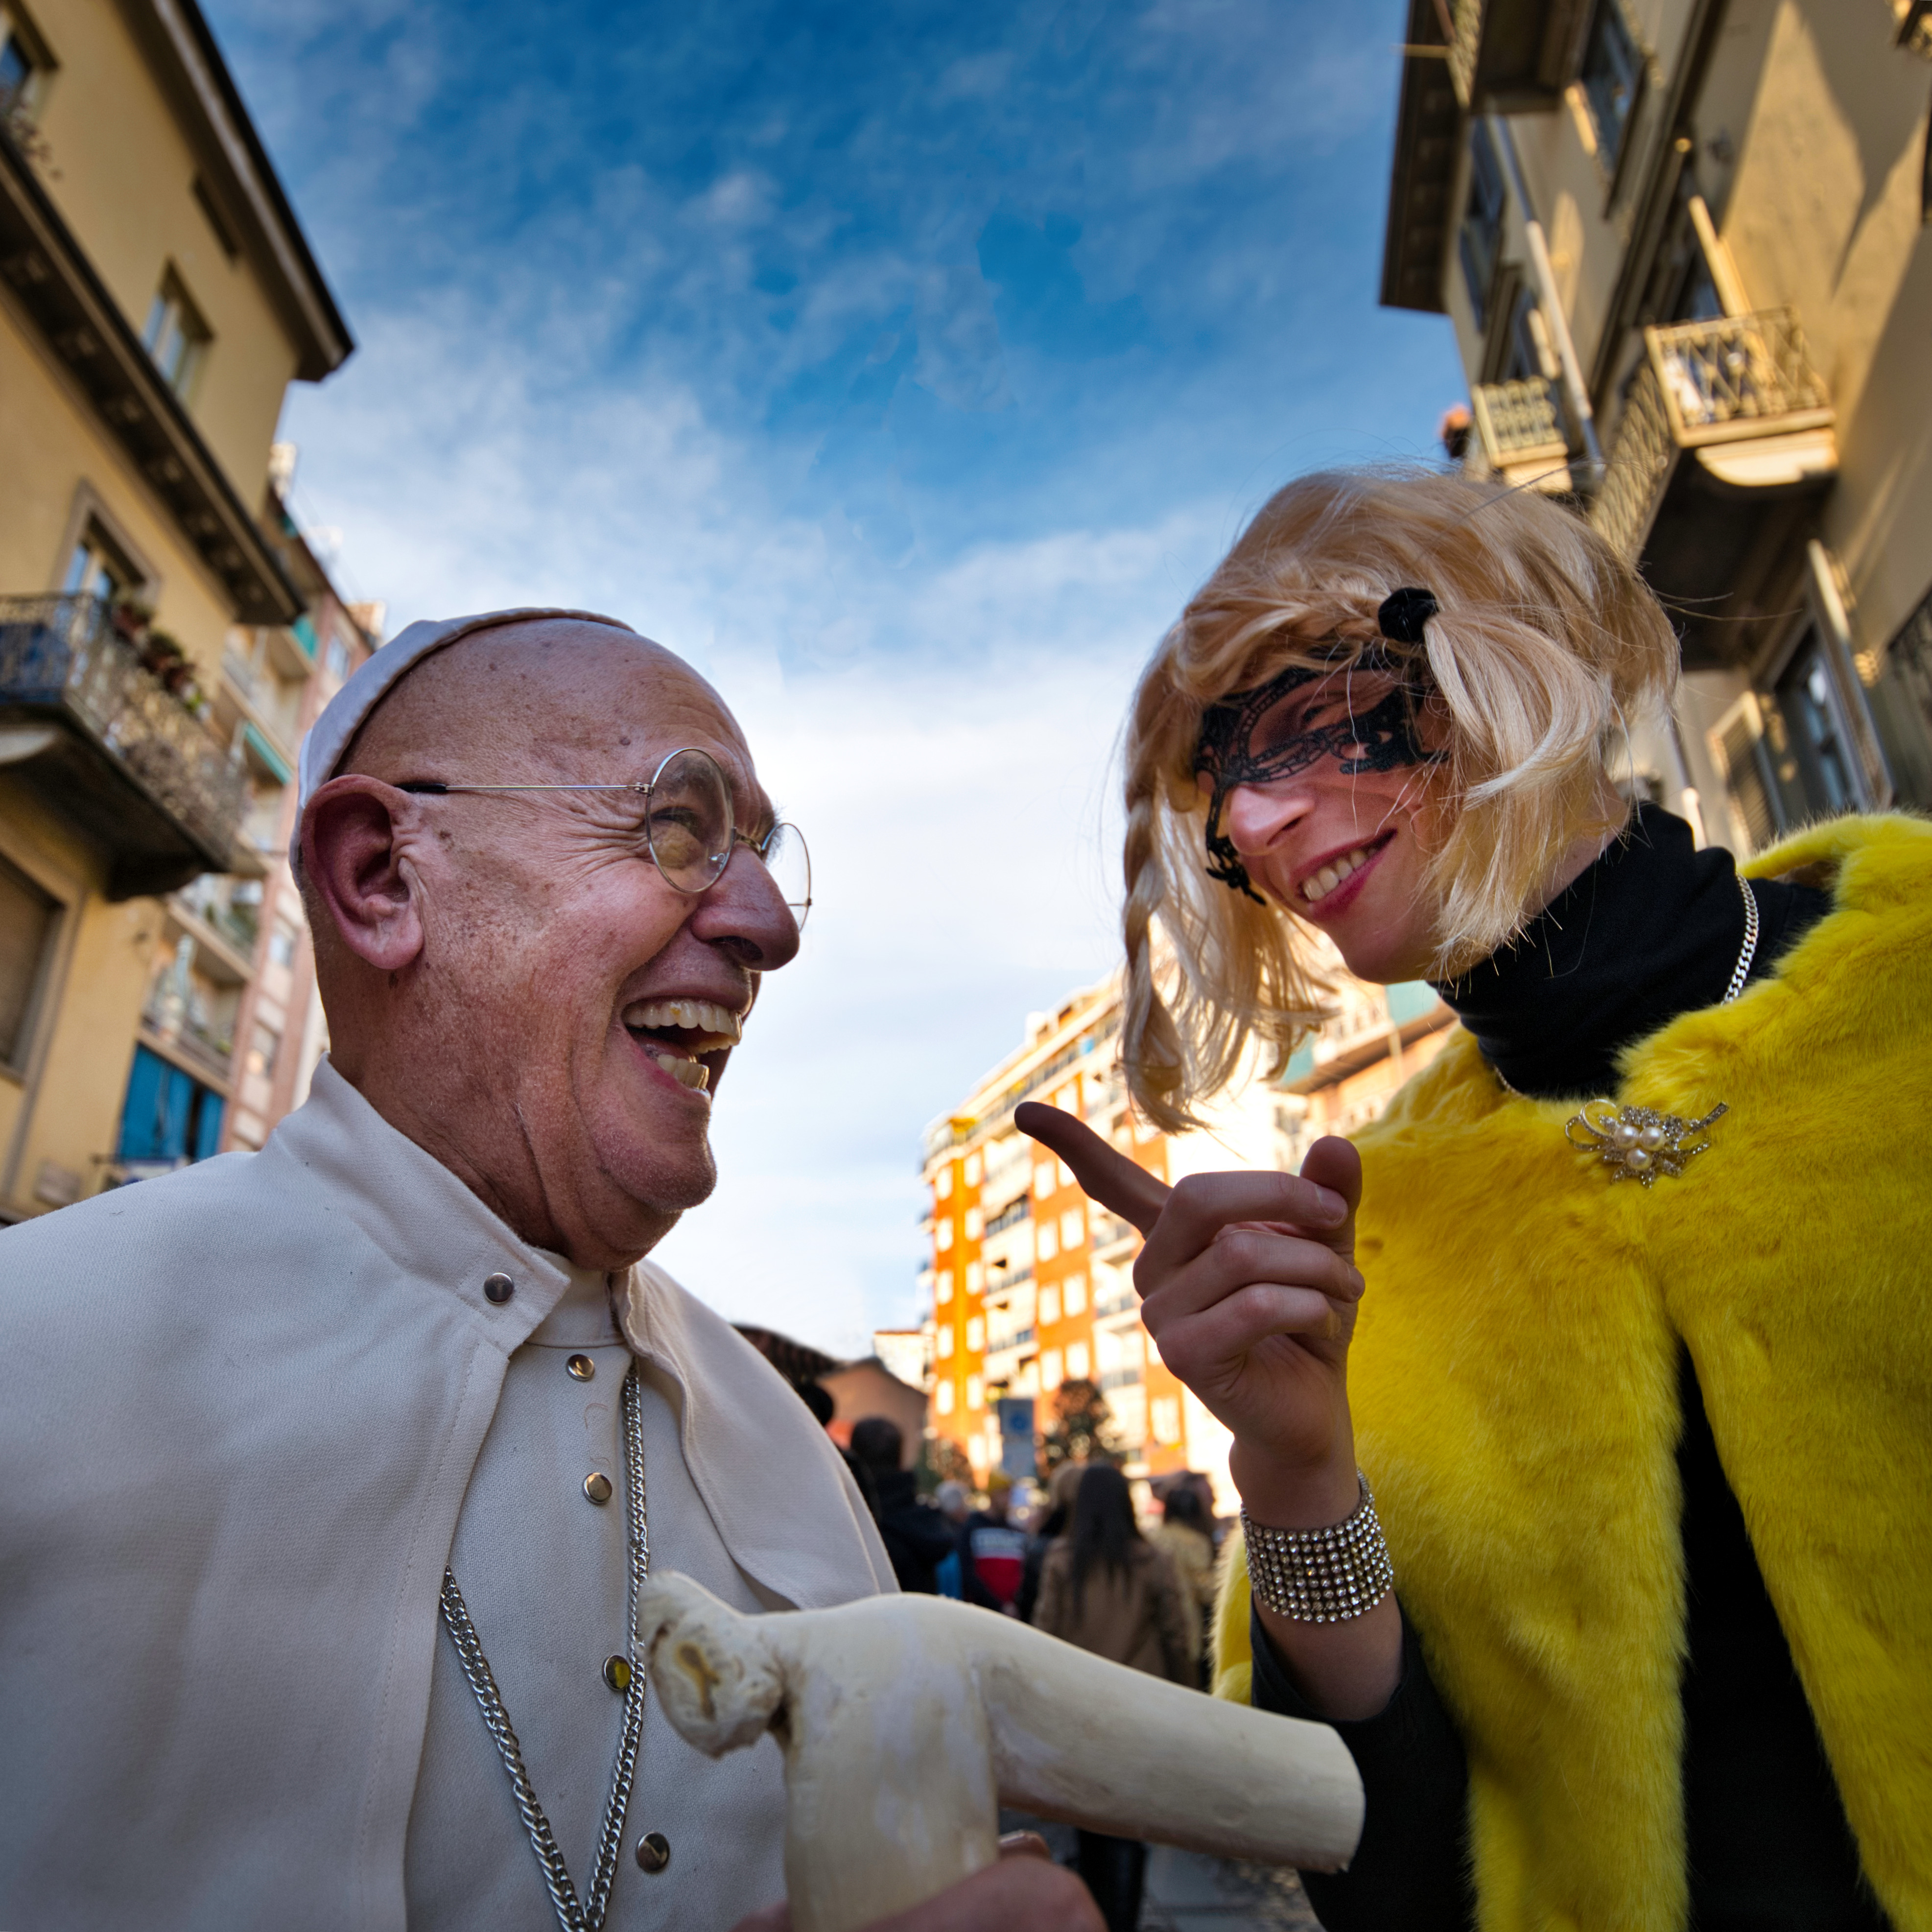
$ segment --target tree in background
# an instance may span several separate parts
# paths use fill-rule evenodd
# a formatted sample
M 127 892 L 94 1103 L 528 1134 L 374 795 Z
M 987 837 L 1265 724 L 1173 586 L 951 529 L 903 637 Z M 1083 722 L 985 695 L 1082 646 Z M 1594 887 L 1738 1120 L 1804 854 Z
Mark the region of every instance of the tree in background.
M 944 1481 L 958 1481 L 970 1491 L 978 1486 L 970 1460 L 957 1442 L 944 1436 L 931 1435 L 924 1438 L 916 1469 L 920 1493 L 930 1496 Z
M 1050 1418 L 1041 1433 L 1041 1460 L 1046 1474 L 1070 1461 L 1119 1460 L 1121 1452 L 1114 1432 L 1111 1411 L 1096 1384 L 1088 1378 L 1064 1381 L 1050 1396 Z

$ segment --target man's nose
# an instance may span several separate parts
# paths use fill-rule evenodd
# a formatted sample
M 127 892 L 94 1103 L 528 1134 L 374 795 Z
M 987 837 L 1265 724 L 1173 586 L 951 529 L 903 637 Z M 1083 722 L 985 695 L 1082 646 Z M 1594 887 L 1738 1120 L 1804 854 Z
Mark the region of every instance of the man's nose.
M 796 919 L 763 860 L 750 848 L 741 844 L 735 849 L 722 875 L 702 896 L 689 922 L 693 934 L 706 943 L 724 946 L 751 970 L 770 971 L 788 964 L 800 950 L 800 935 Z
M 1239 854 L 1258 855 L 1263 854 L 1306 812 L 1310 801 L 1303 788 L 1291 779 L 1265 785 L 1241 784 L 1228 793 L 1223 809 L 1228 836 Z

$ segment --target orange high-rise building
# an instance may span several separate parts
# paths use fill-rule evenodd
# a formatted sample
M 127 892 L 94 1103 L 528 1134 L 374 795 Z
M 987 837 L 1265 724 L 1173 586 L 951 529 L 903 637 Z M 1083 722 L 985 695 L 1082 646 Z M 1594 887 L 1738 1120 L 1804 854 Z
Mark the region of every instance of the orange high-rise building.
M 1141 1322 L 1132 1268 L 1142 1244 L 1136 1230 L 1086 1199 L 1067 1168 L 1012 1126 L 1012 1114 L 1021 1100 L 1038 1100 L 1074 1114 L 1157 1178 L 1172 1184 L 1188 1173 L 1216 1168 L 1295 1167 L 1310 1139 L 1373 1117 L 1400 1082 L 1439 1049 L 1451 1017 L 1427 987 L 1369 988 L 1338 973 L 1336 1018 L 1296 1054 L 1277 1080 L 1254 1074 L 1210 1109 L 1206 1130 L 1170 1137 L 1137 1115 L 1115 1060 L 1122 1001 L 1118 976 L 1076 994 L 1052 1014 L 1032 1016 L 1025 1043 L 994 1067 L 925 1137 L 930 1258 L 924 1274 L 933 1325 L 929 1432 L 958 1447 L 980 1482 L 1005 1460 L 1030 1461 L 1030 1446 L 1001 1434 L 1000 1398 L 1031 1398 L 1036 1438 L 1052 1422 L 1055 1394 L 1067 1382 L 1092 1382 L 1105 1399 L 1129 1476 L 1154 1478 L 1190 1468 L 1208 1474 L 1224 1508 L 1232 1508 L 1225 1430 L 1166 1366 Z

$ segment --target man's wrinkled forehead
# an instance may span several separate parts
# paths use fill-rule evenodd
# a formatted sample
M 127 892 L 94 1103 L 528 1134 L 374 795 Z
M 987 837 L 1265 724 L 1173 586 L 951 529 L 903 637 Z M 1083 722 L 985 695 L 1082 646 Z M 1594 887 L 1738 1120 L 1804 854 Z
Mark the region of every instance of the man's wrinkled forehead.
M 716 692 L 674 654 L 640 635 L 575 621 L 544 619 L 500 626 L 462 639 L 410 670 L 362 727 L 338 766 L 388 778 L 430 775 L 475 782 L 518 772 L 570 781 L 615 782 L 650 774 L 632 769 L 672 746 L 697 740 L 748 777 L 749 761 L 738 728 Z M 414 769 L 428 760 L 440 768 L 434 775 Z

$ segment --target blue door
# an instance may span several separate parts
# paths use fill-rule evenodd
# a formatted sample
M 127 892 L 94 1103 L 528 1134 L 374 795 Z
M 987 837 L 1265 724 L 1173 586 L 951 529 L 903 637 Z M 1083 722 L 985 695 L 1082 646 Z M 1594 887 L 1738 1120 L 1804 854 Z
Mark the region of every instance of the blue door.
M 225 1104 L 221 1096 L 145 1048 L 137 1046 L 124 1104 L 117 1159 L 125 1164 L 179 1166 L 211 1156 L 218 1148 Z

